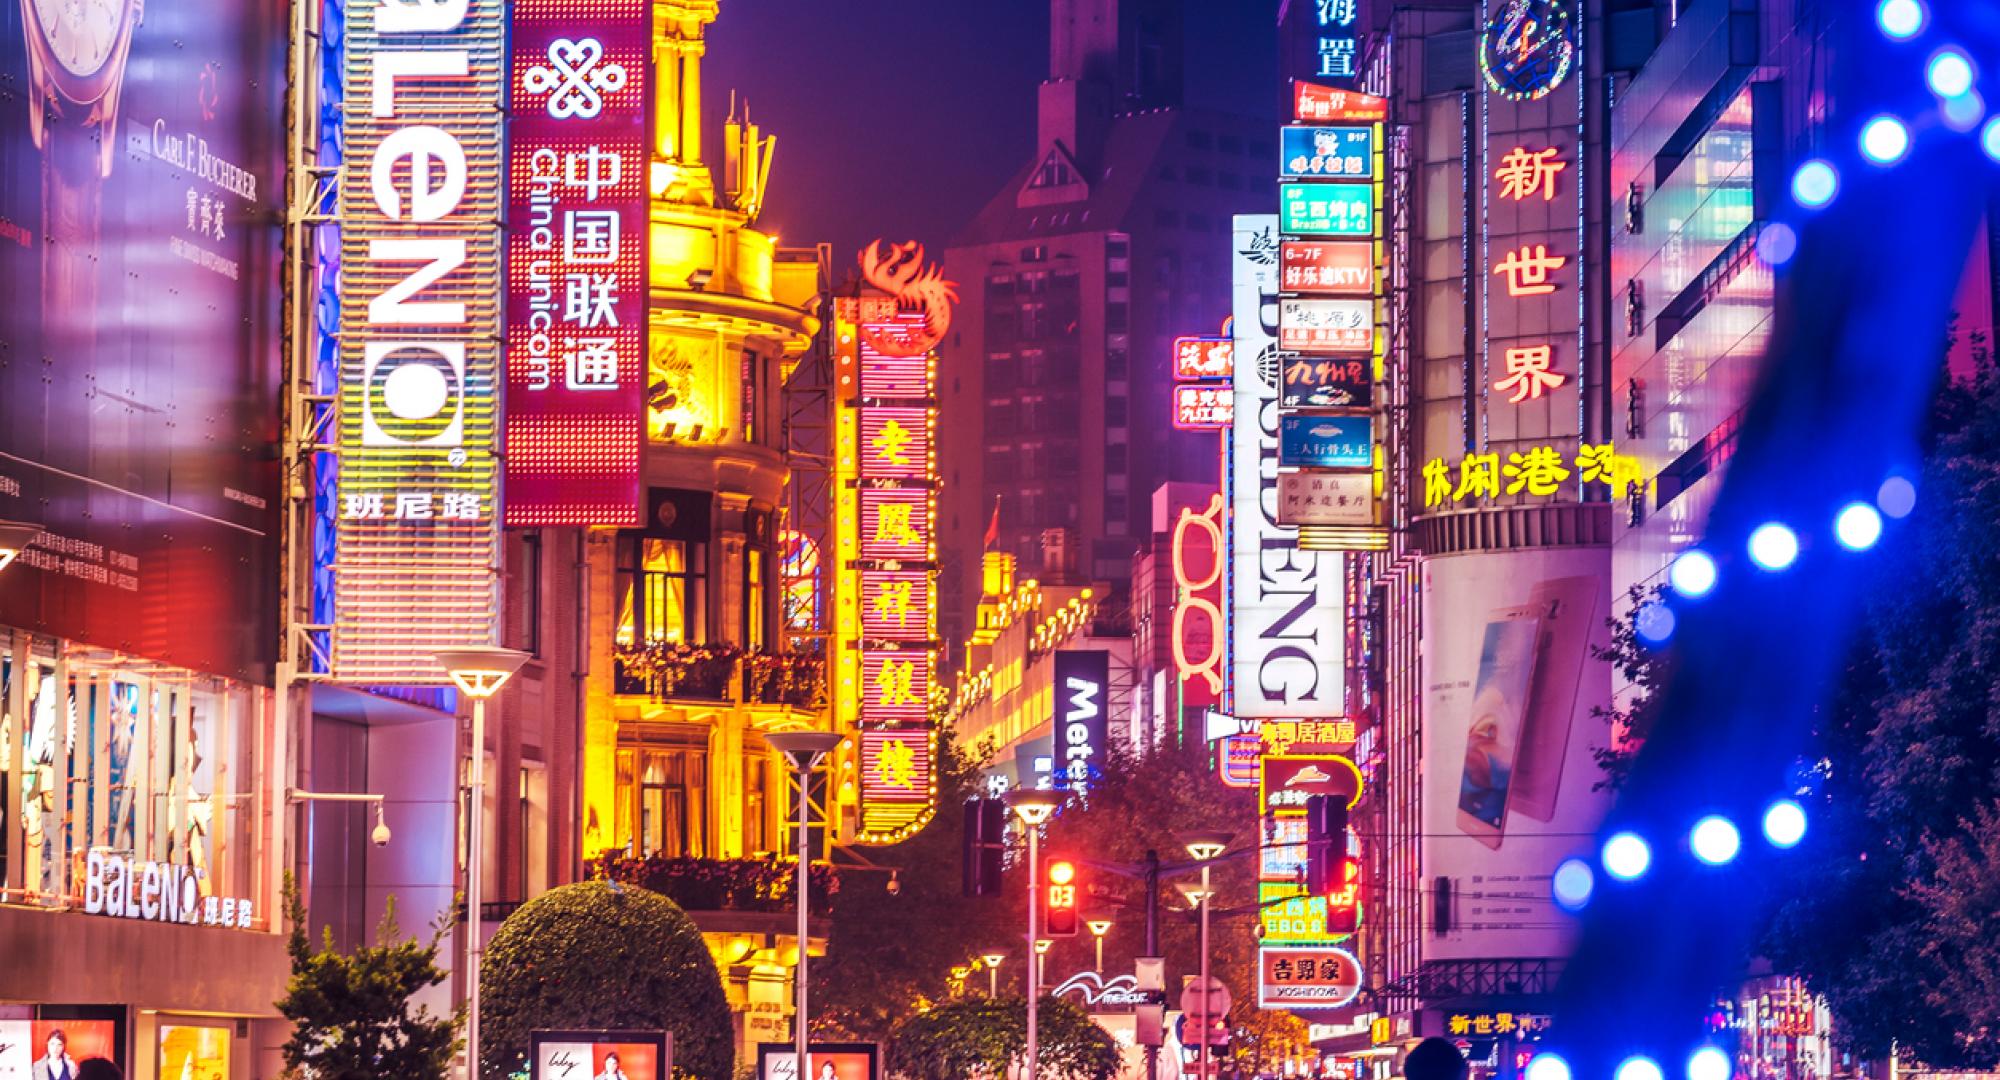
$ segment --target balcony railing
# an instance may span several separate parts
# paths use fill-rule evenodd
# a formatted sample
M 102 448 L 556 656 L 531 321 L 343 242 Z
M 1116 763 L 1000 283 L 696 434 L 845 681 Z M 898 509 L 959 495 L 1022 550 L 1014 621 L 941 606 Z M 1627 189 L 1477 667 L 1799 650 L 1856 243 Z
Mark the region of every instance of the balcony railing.
M 714 911 L 780 913 L 793 911 L 795 863 L 773 857 L 757 859 L 708 859 L 654 855 L 642 857 L 607 855 L 591 862 L 587 868 L 594 875 L 660 893 L 690 912 Z M 816 864 L 810 868 L 810 913 L 815 916 L 828 915 L 839 886 L 838 875 L 830 866 Z
M 618 694 L 648 695 L 657 701 L 692 701 L 763 705 L 782 705 L 811 710 L 824 703 L 824 663 L 819 657 L 749 651 L 733 646 L 656 642 L 633 646 L 618 646 L 615 653 L 615 672 Z

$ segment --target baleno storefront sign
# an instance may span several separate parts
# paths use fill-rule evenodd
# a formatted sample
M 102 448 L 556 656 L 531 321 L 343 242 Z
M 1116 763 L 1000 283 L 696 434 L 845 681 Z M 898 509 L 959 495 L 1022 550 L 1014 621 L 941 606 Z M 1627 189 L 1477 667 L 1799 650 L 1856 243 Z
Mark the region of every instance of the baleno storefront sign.
M 83 886 L 85 914 L 189 925 L 217 926 L 250 929 L 255 907 L 250 899 L 201 895 L 200 883 L 206 873 L 184 864 L 136 860 L 126 853 L 99 848 L 87 853 Z

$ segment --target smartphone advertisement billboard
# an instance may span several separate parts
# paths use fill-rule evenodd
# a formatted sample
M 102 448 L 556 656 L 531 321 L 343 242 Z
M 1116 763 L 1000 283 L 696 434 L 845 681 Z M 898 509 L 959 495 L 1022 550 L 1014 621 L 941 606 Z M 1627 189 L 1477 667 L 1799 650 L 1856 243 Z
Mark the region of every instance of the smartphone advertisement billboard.
M 1588 856 L 1610 796 L 1594 789 L 1602 777 L 1591 750 L 1608 744 L 1609 726 L 1591 710 L 1610 703 L 1611 669 L 1592 652 L 1608 644 L 1609 553 L 1602 549 L 1572 548 L 1441 557 L 1425 563 L 1423 587 L 1427 633 L 1423 678 L 1429 719 L 1424 728 L 1424 864 L 1427 876 L 1452 878 L 1448 934 L 1427 937 L 1427 955 L 1437 959 L 1559 956 L 1568 953 L 1576 922 L 1552 902 L 1550 883 L 1555 866 L 1571 855 Z
M 0 518 L 41 526 L 45 535 L 11 567 L 0 595 L 0 622 L 202 671 L 268 684 L 275 658 L 279 476 L 278 449 L 286 8 L 263 0 L 95 0 L 91 4 L 0 3 L 0 138 L 0 278 L 8 288 L 0 313 Z

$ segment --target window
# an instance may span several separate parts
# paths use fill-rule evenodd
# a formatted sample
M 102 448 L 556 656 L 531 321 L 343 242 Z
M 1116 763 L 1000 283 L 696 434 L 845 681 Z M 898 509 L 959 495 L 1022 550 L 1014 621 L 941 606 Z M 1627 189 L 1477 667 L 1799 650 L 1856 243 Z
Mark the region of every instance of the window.
M 1113 347 L 1106 350 L 1106 378 L 1111 379 L 1123 379 L 1127 377 L 1128 359 L 1128 353 L 1126 349 L 1121 347 Z
M 620 607 L 615 639 L 619 645 L 629 646 L 644 642 L 701 643 L 707 641 L 705 571 L 706 545 L 627 533 L 620 536 L 617 590 Z
M 1212 148 L 1213 144 L 1212 136 L 1206 132 L 1195 130 L 1189 130 L 1186 136 L 1187 145 L 1191 148 L 1199 150 L 1208 150 Z
M 1106 332 L 1113 334 L 1121 334 L 1129 332 L 1129 305 L 1121 300 L 1107 304 L 1106 311 Z
M 1179 216 L 1177 212 L 1171 209 L 1161 208 L 1155 211 L 1155 226 L 1162 228 L 1169 228 L 1176 227 L 1179 222 Z
M 1194 185 L 1207 186 L 1212 183 L 1212 175 L 1208 168 L 1190 166 L 1185 171 L 1187 182 Z
M 763 649 L 766 645 L 766 617 L 765 613 L 768 552 L 751 545 L 745 552 L 746 564 L 745 568 L 746 596 L 743 642 L 747 649 Z
M 759 399 L 757 384 L 761 377 L 761 369 L 756 352 L 745 350 L 741 353 L 740 374 L 741 390 L 740 413 L 740 428 L 744 442 L 755 444 L 758 429 L 757 418 L 757 406 Z
M 547 770 L 540 762 L 524 762 L 520 768 L 519 795 L 519 820 L 520 858 L 522 890 L 516 899 L 531 899 L 548 890 L 547 829 Z
M 522 576 L 524 583 L 518 640 L 522 649 L 538 657 L 541 655 L 541 626 L 543 615 L 543 534 L 538 528 L 521 533 Z
M 616 809 L 615 834 L 632 854 L 639 856 L 658 854 L 670 857 L 703 857 L 705 850 L 702 816 L 706 791 L 706 752 L 692 748 L 636 748 L 618 750 L 616 758 L 616 780 L 620 795 Z
M 1105 422 L 1107 427 L 1114 428 L 1122 428 L 1127 426 L 1128 420 L 1127 398 L 1121 396 L 1111 396 L 1106 398 L 1105 405 Z
M 1218 137 L 1218 148 L 1222 153 L 1239 154 L 1243 152 L 1243 141 L 1237 136 L 1224 134 Z
M 743 767 L 744 781 L 742 787 L 743 855 L 754 855 L 769 852 L 772 848 L 769 814 L 769 775 L 770 761 L 763 755 L 751 754 L 745 756 Z
M 1225 190 L 1236 191 L 1242 189 L 1242 178 L 1238 173 L 1224 171 L 1219 174 L 1218 178 L 1220 187 Z
M 1127 464 L 1127 452 L 1128 448 L 1124 443 L 1106 445 L 1105 452 L 1105 466 L 1108 474 L 1122 474 L 1126 472 Z

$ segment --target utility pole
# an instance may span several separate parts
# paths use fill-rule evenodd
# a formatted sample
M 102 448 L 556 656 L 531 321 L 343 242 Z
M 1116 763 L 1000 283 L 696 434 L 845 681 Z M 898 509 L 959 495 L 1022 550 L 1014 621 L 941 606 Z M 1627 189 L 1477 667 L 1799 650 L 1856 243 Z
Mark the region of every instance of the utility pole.
M 1160 860 L 1156 850 L 1148 849 L 1145 859 L 1145 950 L 1147 956 L 1159 956 L 1158 929 L 1158 903 Z M 1146 1080 L 1158 1080 L 1158 1068 L 1159 1046 L 1150 1044 L 1146 1049 Z

